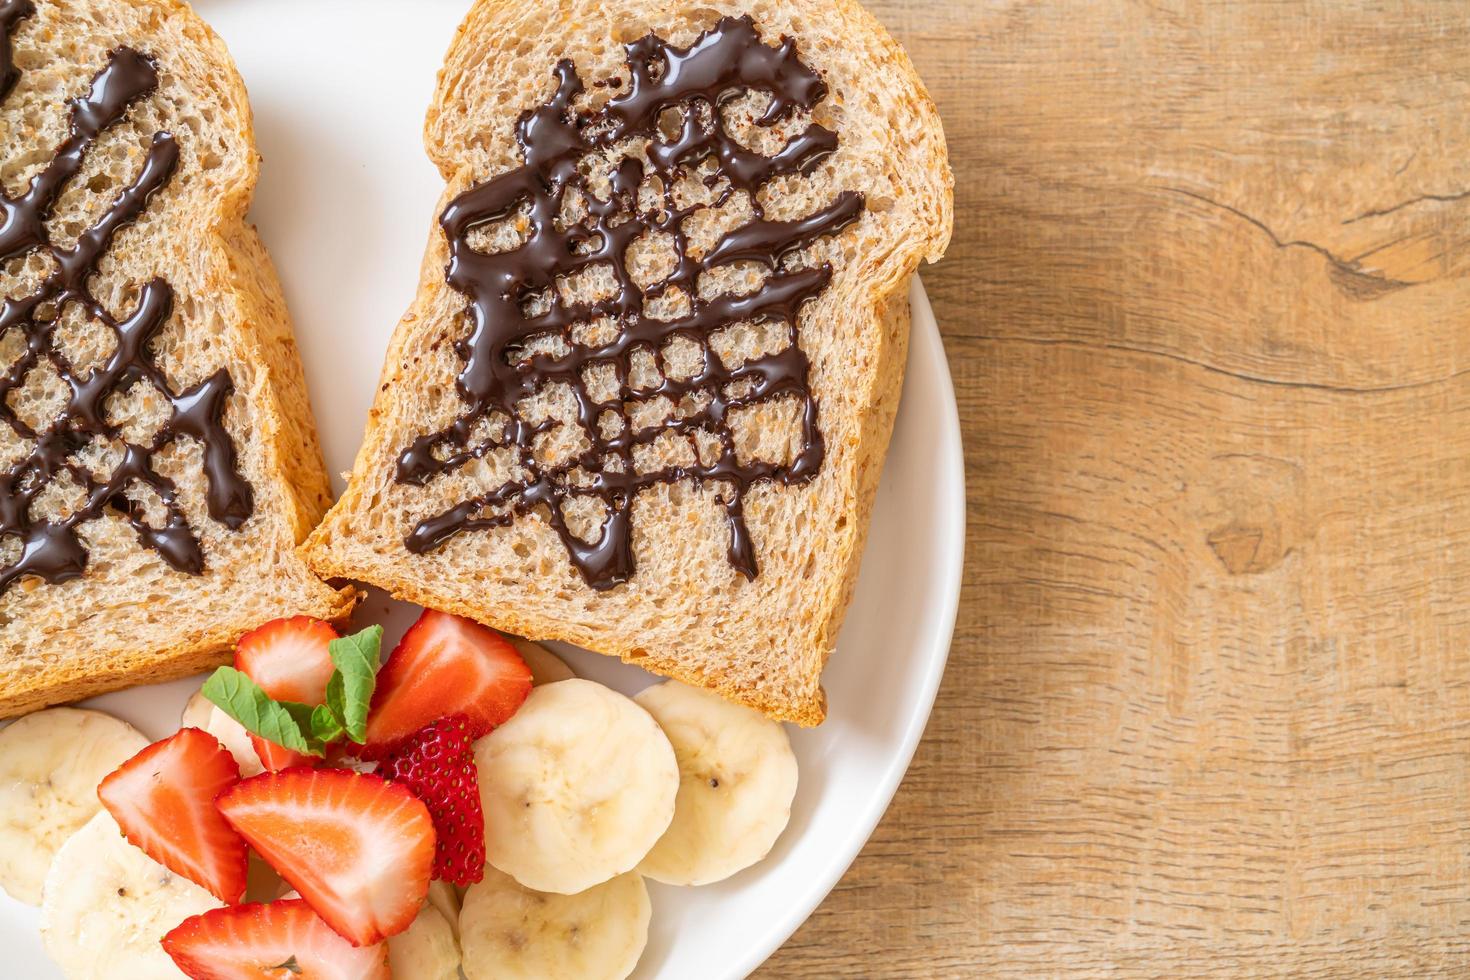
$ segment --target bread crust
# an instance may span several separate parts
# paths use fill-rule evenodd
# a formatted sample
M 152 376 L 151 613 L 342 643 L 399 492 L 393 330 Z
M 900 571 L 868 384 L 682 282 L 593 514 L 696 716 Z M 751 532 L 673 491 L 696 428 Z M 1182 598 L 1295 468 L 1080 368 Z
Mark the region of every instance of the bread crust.
M 753 663 L 754 669 L 782 673 L 785 687 L 756 684 L 711 655 L 719 636 L 691 636 L 677 648 L 649 649 L 640 632 L 615 621 L 613 599 L 558 605 L 555 596 L 572 587 L 563 568 L 537 583 L 533 560 L 525 561 L 518 585 L 499 578 L 485 588 L 465 587 L 464 581 L 480 582 L 472 568 L 451 576 L 434 557 L 408 555 L 400 534 L 378 534 L 363 525 L 394 491 L 390 471 L 401 441 L 406 390 L 431 382 L 414 369 L 426 355 L 423 338 L 464 306 L 444 285 L 446 246 L 437 225 L 431 231 L 415 301 L 398 326 L 389 345 L 379 391 L 347 490 L 300 551 L 320 575 L 365 581 L 407 601 L 461 615 L 528 638 L 567 641 L 719 693 L 774 717 L 808 726 L 822 722 L 827 705 L 817 678 L 833 647 L 857 577 L 868 522 L 901 390 L 910 327 L 906 288 L 920 259 L 938 260 L 949 240 L 953 189 L 938 113 L 904 52 L 869 14 L 851 0 L 784 0 L 778 5 L 795 18 L 826 19 L 875 78 L 886 78 L 901 105 L 894 111 L 915 123 L 911 159 L 887 161 L 891 168 L 921 167 L 922 199 L 888 203 L 925 215 L 882 254 L 859 256 L 863 267 L 850 271 L 843 294 L 832 299 L 854 331 L 870 337 L 859 386 L 850 392 L 850 444 L 830 447 L 820 478 L 835 495 L 836 531 L 821 540 L 821 566 L 806 578 L 799 608 L 769 612 L 768 628 L 793 634 L 781 663 Z M 448 183 L 439 208 L 480 177 L 486 162 L 507 160 L 511 121 L 527 104 L 503 105 L 495 127 L 484 130 L 465 122 L 486 95 L 485 66 L 513 56 L 524 8 L 507 0 L 479 0 L 462 23 L 449 50 L 425 127 L 427 150 Z M 659 6 L 642 0 L 618 0 L 598 8 L 648 29 L 660 29 L 667 16 Z M 577 22 L 575 5 L 564 5 L 559 31 L 589 30 Z M 716 14 L 745 12 L 730 3 L 698 7 L 712 24 Z M 730 593 L 712 592 L 687 601 L 718 602 Z M 556 19 L 552 11 L 539 11 L 535 17 Z
M 161 682 L 200 672 L 228 661 L 235 640 L 269 616 L 303 614 L 343 622 L 360 597 L 354 586 L 331 588 L 319 581 L 293 552 L 329 504 L 330 493 L 290 322 L 273 267 L 255 231 L 244 219 L 257 182 L 259 162 L 246 90 L 221 39 L 180 0 L 105 0 L 88 6 L 88 15 L 105 19 L 116 9 L 116 25 L 148 25 L 149 35 L 128 41 L 152 49 L 165 34 L 184 39 L 179 49 L 154 51 L 164 65 L 219 84 L 218 100 L 231 109 L 211 123 L 223 129 L 222 141 L 247 148 L 236 179 L 222 188 L 212 211 L 195 216 L 207 242 L 199 261 L 205 265 L 204 290 L 220 297 L 222 335 L 239 361 L 251 366 L 250 376 L 237 378 L 234 403 L 249 405 L 249 451 L 259 462 L 255 513 L 246 524 L 270 549 L 258 556 L 257 580 L 241 587 L 268 592 L 230 603 L 227 582 L 195 603 L 189 592 L 202 578 L 234 576 L 233 568 L 213 568 L 207 551 L 205 577 L 174 576 L 176 593 L 162 602 L 147 595 L 101 594 L 85 577 L 58 587 L 23 579 L 12 589 L 29 594 L 48 589 L 64 590 L 71 621 L 59 625 L 43 621 L 23 599 L 0 596 L 0 718 L 131 686 Z M 96 635 L 113 638 L 98 649 L 90 642 L 94 629 L 111 620 L 141 624 L 123 639 L 103 628 Z M 158 272 L 167 279 L 170 268 L 164 263 Z M 160 606 L 167 622 L 155 621 Z

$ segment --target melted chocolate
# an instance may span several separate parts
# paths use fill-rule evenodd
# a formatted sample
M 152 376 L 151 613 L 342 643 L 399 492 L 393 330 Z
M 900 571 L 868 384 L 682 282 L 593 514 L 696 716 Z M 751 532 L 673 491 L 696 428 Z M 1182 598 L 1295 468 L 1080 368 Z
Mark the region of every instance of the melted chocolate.
M 136 220 L 177 169 L 180 148 L 170 133 L 156 133 L 137 177 L 69 249 L 51 245 L 45 225 L 64 188 L 81 170 L 86 154 L 101 134 L 124 118 L 132 105 L 156 90 L 158 75 L 153 61 L 126 46 L 111 53 L 107 66 L 93 78 L 89 94 L 71 102 L 69 136 L 18 198 L 0 193 L 0 263 L 42 252 L 56 269 L 28 296 L 6 298 L 0 308 L 0 339 L 18 330 L 26 347 L 0 379 L 0 414 L 21 444 L 32 443 L 28 452 L 0 473 L 0 538 L 19 539 L 21 554 L 12 564 L 0 566 L 0 594 L 22 575 L 35 575 L 54 584 L 83 575 L 88 556 L 76 526 L 114 511 L 130 522 L 142 544 L 154 550 L 173 568 L 198 575 L 205 566 L 200 545 L 178 505 L 175 484 L 153 469 L 151 456 L 184 434 L 202 443 L 210 517 L 233 530 L 241 526 L 254 509 L 251 488 L 238 474 L 234 446 L 220 419 L 233 383 L 223 370 L 177 395 L 147 348 L 172 313 L 173 292 L 167 283 L 157 278 L 142 286 L 136 311 L 119 322 L 88 291 L 88 283 L 119 230 Z M 171 405 L 170 418 L 144 446 L 126 442 L 106 417 L 107 400 L 141 381 L 151 382 Z M 54 339 L 64 308 L 73 303 L 113 332 L 117 345 L 104 364 L 83 373 L 75 370 Z M 49 364 L 70 390 L 65 407 L 39 431 L 15 414 L 9 398 L 42 361 Z M 20 21 L 34 12 L 29 0 L 0 0 L 0 99 L 11 89 L 18 75 L 11 55 L 11 35 Z M 36 498 L 63 473 L 80 488 L 82 504 L 65 517 L 44 520 L 29 513 Z M 119 444 L 118 460 L 102 480 L 72 458 L 96 437 Z M 154 527 L 126 492 L 135 483 L 153 487 L 167 512 L 164 527 Z
M 750 18 L 726 18 L 683 49 L 652 35 L 625 46 L 631 85 L 624 91 L 618 79 L 593 85 L 618 91 L 594 112 L 572 108 L 584 85 L 570 60 L 556 65 L 557 91 L 547 103 L 520 116 L 515 130 L 525 165 L 475 186 L 451 202 L 440 219 L 451 252 L 446 281 L 469 299 L 470 335 L 455 346 L 464 363 L 456 385 L 468 408 L 448 429 L 419 437 L 398 458 L 396 480 L 418 486 L 502 446 L 514 447 L 520 471 L 526 475 L 418 523 L 404 542 L 411 553 L 426 553 L 460 531 L 508 525 L 516 515 L 541 508 L 589 586 L 603 591 L 626 581 L 634 573 L 631 518 L 634 497 L 646 487 L 683 480 L 721 485 L 729 530 L 728 561 L 749 579 L 757 575 L 756 551 L 742 513 L 744 493 L 763 480 L 795 485 L 815 477 L 825 453 L 806 355 L 797 344 L 796 323 L 801 307 L 829 285 L 831 267 L 788 267 L 786 257 L 858 219 L 864 206 L 862 195 L 844 191 L 828 206 L 798 221 L 766 220 L 755 192 L 780 175 L 808 174 L 837 147 L 837 135 L 813 122 L 771 157 L 750 151 L 726 131 L 720 105 L 753 89 L 771 98 L 757 125 L 769 126 L 823 100 L 827 86 L 799 57 L 790 38 L 775 47 L 764 45 Z M 727 419 L 731 410 L 783 397 L 801 401 L 801 443 L 790 464 L 739 460 Z M 700 258 L 691 257 L 683 222 L 700 207 L 678 208 L 674 183 L 711 158 L 716 168 L 703 180 L 723 205 L 736 190 L 747 193 L 754 219 L 726 233 Z M 520 402 L 552 383 L 570 387 L 587 449 L 561 466 L 542 465 L 534 455 L 533 440 L 558 422 L 529 423 L 517 411 Z M 731 369 L 709 348 L 711 333 L 741 322 L 780 321 L 788 327 L 788 346 Z M 630 274 L 625 255 L 630 244 L 652 230 L 672 237 L 676 266 L 666 278 L 640 291 Z M 698 276 L 737 261 L 758 261 L 769 273 L 762 286 L 751 294 L 700 298 Z M 524 208 L 529 210 L 529 236 L 515 249 L 488 255 L 470 246 L 470 232 Z M 556 281 L 596 264 L 610 268 L 618 286 L 613 297 L 582 305 L 564 302 Z M 632 451 L 670 433 L 689 439 L 695 463 L 638 473 Z M 681 398 L 698 394 L 705 406 L 653 426 L 634 429 L 624 399 Z M 570 532 L 562 509 L 570 499 L 598 497 L 605 513 L 598 540 L 589 543 Z M 642 156 L 624 156 L 607 175 L 611 193 L 598 199 L 579 167 L 632 140 L 648 141 Z M 676 337 L 696 342 L 704 366 L 690 378 L 672 379 L 663 360 L 663 346 Z M 620 390 L 613 400 L 599 402 L 589 392 L 583 369 L 601 364 L 614 366 Z M 617 337 L 601 346 L 576 344 L 569 328 L 602 317 L 616 321 Z M 672 290 L 684 292 L 690 312 L 671 320 L 650 318 L 643 304 Z M 651 351 L 664 379 L 653 388 L 631 388 L 632 354 Z M 570 353 L 519 356 L 529 342 L 555 336 Z M 561 217 L 568 192 L 575 189 L 586 202 L 586 216 L 570 225 Z M 638 192 L 648 175 L 663 185 L 658 207 L 641 209 Z M 719 457 L 706 464 L 695 438 L 699 430 L 719 438 Z M 682 124 L 671 138 L 662 134 L 659 122 L 670 108 L 683 112 Z M 477 426 L 503 420 L 503 430 L 484 444 L 471 445 Z M 531 314 L 527 300 L 539 294 L 550 307 Z
M 33 15 L 34 11 L 32 0 L 0 0 L 0 101 L 4 100 L 20 77 L 20 71 L 15 67 L 11 38 L 15 28 L 21 20 Z

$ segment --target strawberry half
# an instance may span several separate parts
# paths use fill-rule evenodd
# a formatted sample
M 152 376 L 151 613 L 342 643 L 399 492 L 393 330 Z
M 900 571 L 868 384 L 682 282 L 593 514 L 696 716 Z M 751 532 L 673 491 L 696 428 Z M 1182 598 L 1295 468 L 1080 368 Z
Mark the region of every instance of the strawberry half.
M 476 767 L 468 723 L 462 715 L 432 723 L 412 736 L 380 765 L 377 773 L 406 786 L 426 804 L 433 821 L 437 840 L 434 877 L 461 886 L 467 886 L 483 879 L 485 859 L 484 825 Z
M 215 799 L 240 780 L 239 768 L 232 754 L 212 736 L 197 728 L 184 728 L 169 738 L 150 744 L 102 780 L 97 795 L 132 844 L 172 871 L 204 887 L 223 902 L 236 903 L 242 899 L 246 884 L 248 852 L 245 840 L 231 828 L 215 808 Z
M 235 667 L 249 677 L 273 699 L 316 705 L 324 702 L 326 688 L 334 669 L 328 645 L 340 635 L 329 623 L 309 617 L 298 616 L 270 621 L 242 637 L 235 648 Z M 293 751 L 253 734 L 250 740 L 267 771 L 277 771 L 295 766 L 319 765 L 320 759 Z
M 187 919 L 162 938 L 163 948 L 185 974 L 194 980 L 261 980 L 268 977 L 301 977 L 313 980 L 390 980 L 387 946 L 381 944 L 357 948 L 337 934 L 303 900 L 287 900 L 264 904 L 253 904 L 217 909 Z
M 297 752 L 279 745 L 251 732 L 250 739 L 265 771 L 275 772 L 290 768 L 309 767 L 320 765 L 323 760 L 317 757 Z
M 532 685 L 531 672 L 512 645 L 497 632 L 463 618 L 427 609 L 413 626 L 409 628 L 380 671 L 368 720 L 366 756 L 377 757 L 387 754 L 424 726 L 447 716 L 464 715 L 472 738 L 479 738 L 511 717 L 528 695 Z
M 427 894 L 434 860 L 435 836 L 429 811 L 408 789 L 372 775 L 337 769 L 293 769 L 244 779 L 218 799 L 216 806 L 230 824 L 285 879 L 335 931 L 356 946 L 370 946 L 409 927 Z

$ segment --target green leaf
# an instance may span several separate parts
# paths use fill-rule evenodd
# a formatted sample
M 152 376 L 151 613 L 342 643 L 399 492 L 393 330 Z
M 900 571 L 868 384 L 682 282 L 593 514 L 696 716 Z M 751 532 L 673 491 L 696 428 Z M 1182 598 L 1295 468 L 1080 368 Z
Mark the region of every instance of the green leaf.
M 328 683 L 326 695 L 327 706 L 351 740 L 359 744 L 365 743 L 368 711 L 371 704 L 379 662 L 383 627 L 374 625 L 354 635 L 331 641 L 328 651 L 336 669 Z
M 339 670 L 334 670 L 329 680 L 326 690 L 324 707 L 334 720 L 343 734 L 347 733 L 344 716 L 346 708 L 345 702 L 346 698 L 343 673 Z
M 293 701 L 279 701 L 275 702 L 290 715 L 305 739 L 310 754 L 319 756 L 324 755 L 324 740 L 318 738 L 314 733 L 316 707 Z
M 318 740 L 309 737 L 312 708 L 292 702 L 278 702 L 272 699 L 245 674 L 231 667 L 219 667 L 201 688 L 204 696 L 249 731 L 274 743 L 297 752 L 320 756 L 323 752 Z
M 344 733 L 343 726 L 333 711 L 327 705 L 318 705 L 312 711 L 310 722 L 310 729 L 313 737 L 323 743 L 334 742 L 341 738 Z

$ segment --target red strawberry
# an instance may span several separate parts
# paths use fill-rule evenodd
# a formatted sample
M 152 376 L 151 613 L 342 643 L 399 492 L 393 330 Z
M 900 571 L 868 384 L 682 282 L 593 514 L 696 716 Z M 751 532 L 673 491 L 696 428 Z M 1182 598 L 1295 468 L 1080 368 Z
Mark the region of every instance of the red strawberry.
M 188 918 L 164 937 L 161 945 L 181 970 L 193 980 L 261 980 L 268 977 L 298 976 L 315 980 L 390 980 L 387 946 L 380 944 L 358 949 L 338 935 L 301 900 L 287 900 L 264 904 L 254 904 L 218 909 Z
M 268 771 L 273 772 L 291 768 L 310 767 L 322 764 L 322 758 L 297 752 L 279 745 L 251 732 L 250 738 L 263 767 Z
M 214 737 L 197 728 L 184 728 L 171 737 L 147 746 L 101 781 L 97 791 L 101 802 L 116 820 L 128 840 L 164 866 L 204 887 L 225 903 L 240 902 L 246 886 L 248 851 L 246 843 L 219 814 L 214 805 L 216 798 L 240 780 L 239 767 L 232 755 Z
M 329 643 L 340 635 L 330 624 L 304 615 L 269 622 L 242 637 L 236 646 L 235 667 L 248 676 L 273 699 L 316 705 L 324 702 L 326 687 L 334 668 L 330 658 Z M 294 766 L 321 764 L 318 758 L 297 753 L 253 734 L 250 739 L 267 771 L 276 771 Z
M 434 878 L 465 886 L 482 880 L 485 861 L 484 823 L 478 786 L 477 773 L 468 723 L 462 715 L 431 723 L 413 736 L 380 765 L 377 773 L 406 786 L 426 804 L 433 820 L 437 839 Z
M 428 809 L 408 790 L 378 777 L 341 769 L 297 769 L 267 773 L 242 781 L 218 799 L 217 807 L 227 820 L 272 867 L 299 892 L 332 928 L 356 946 L 370 946 L 409 927 L 427 894 L 436 842 Z
M 470 620 L 427 609 L 406 633 L 380 671 L 367 729 L 367 755 L 381 757 L 427 724 L 449 715 L 464 714 L 472 738 L 477 738 L 510 718 L 528 695 L 532 685 L 531 672 L 512 645 L 499 634 Z

